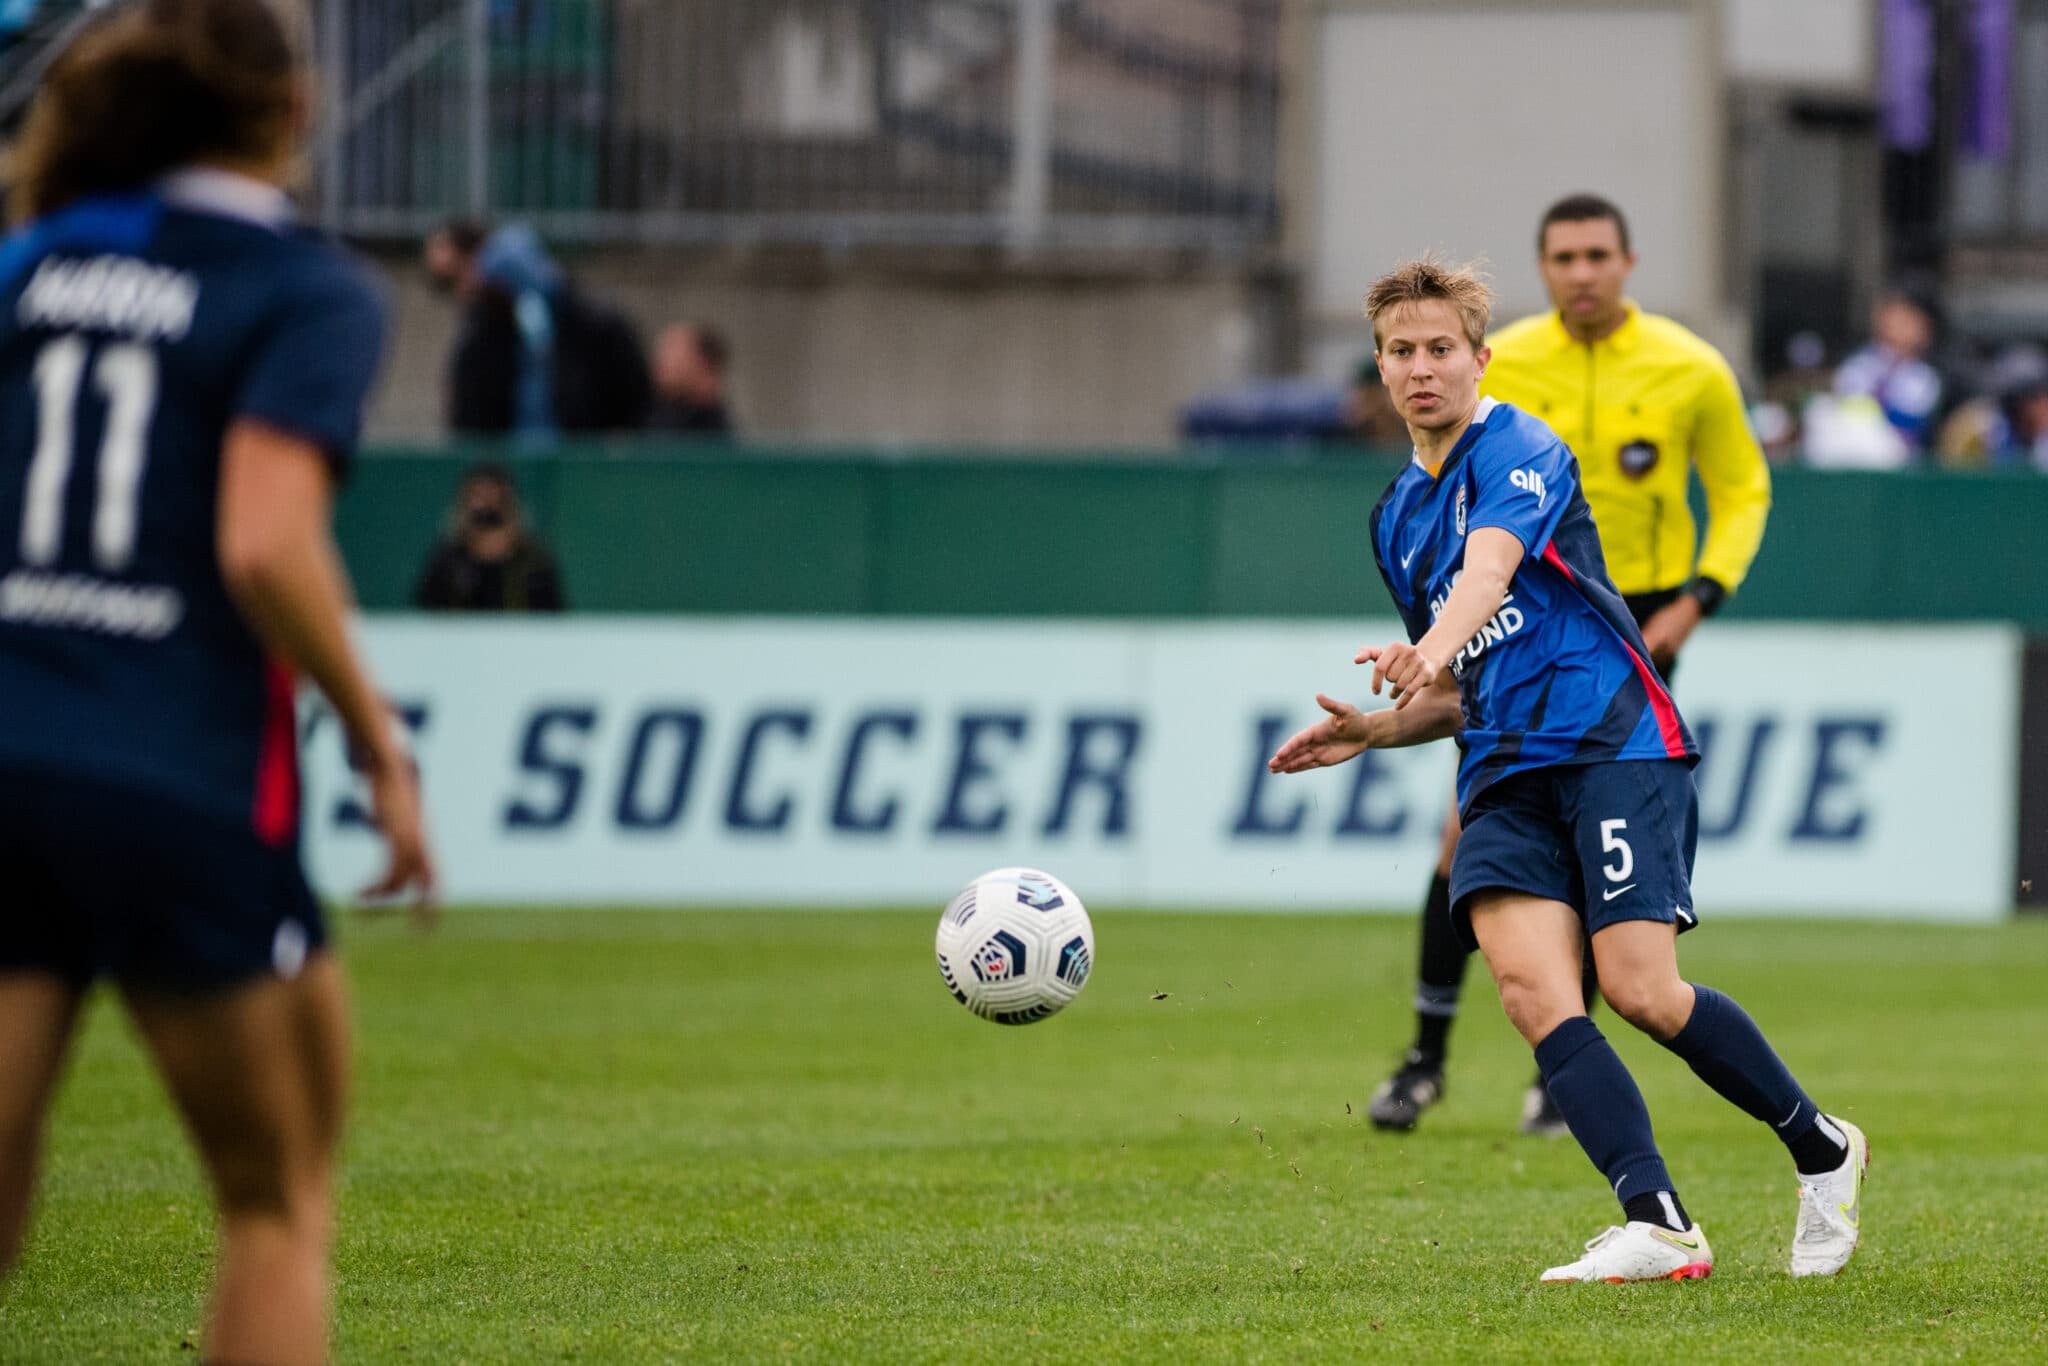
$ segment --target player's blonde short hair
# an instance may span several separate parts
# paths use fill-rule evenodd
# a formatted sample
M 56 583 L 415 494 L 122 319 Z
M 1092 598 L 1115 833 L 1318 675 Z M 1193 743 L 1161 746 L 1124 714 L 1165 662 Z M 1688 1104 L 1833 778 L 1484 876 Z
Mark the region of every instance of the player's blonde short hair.
M 1476 352 L 1483 344 L 1495 297 L 1477 262 L 1454 266 L 1431 255 L 1402 263 L 1373 282 L 1366 295 L 1363 309 L 1373 328 L 1376 347 L 1380 341 L 1380 320 L 1388 311 L 1403 305 L 1431 300 L 1442 300 L 1451 304 L 1460 315 L 1468 341 Z

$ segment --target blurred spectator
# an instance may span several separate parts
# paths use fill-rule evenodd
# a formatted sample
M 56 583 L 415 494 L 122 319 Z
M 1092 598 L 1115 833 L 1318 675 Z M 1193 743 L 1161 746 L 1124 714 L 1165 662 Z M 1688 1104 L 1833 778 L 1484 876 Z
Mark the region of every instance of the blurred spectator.
M 1978 395 L 1959 403 L 1941 422 L 1936 432 L 1934 450 L 1937 463 L 1946 468 L 1971 468 L 2003 463 L 2007 458 L 2006 449 L 2009 442 L 2009 425 L 1998 401 L 1987 395 Z
M 1827 468 L 1887 470 L 1906 467 L 1915 460 L 1915 450 L 1875 397 L 1861 394 L 1841 395 L 1815 395 L 1806 406 L 1801 419 L 1800 448 L 1807 464 Z
M 553 554 L 525 527 L 516 488 L 506 467 L 487 461 L 467 469 L 454 496 L 449 533 L 435 546 L 422 570 L 414 591 L 414 605 L 425 610 L 487 612 L 560 612 L 567 607 Z
M 458 220 L 445 225 L 427 240 L 423 260 L 435 284 L 460 299 L 465 310 L 451 359 L 448 381 L 448 426 L 458 434 L 505 435 L 544 441 L 558 434 L 637 430 L 645 424 L 652 396 L 647 366 L 638 338 L 622 316 L 569 285 L 530 227 L 518 223 L 489 232 L 480 224 Z
M 1774 464 L 1788 463 L 1798 457 L 1803 434 L 1804 413 L 1816 397 L 1831 394 L 1834 376 L 1827 362 L 1826 344 L 1819 334 L 1805 329 L 1787 339 L 1783 368 L 1772 373 L 1764 383 L 1762 399 L 1751 410 L 1752 427 L 1768 459 Z
M 1370 448 L 1398 451 L 1408 449 L 1413 443 L 1407 428 L 1382 383 L 1377 363 L 1368 355 L 1356 367 L 1346 399 L 1344 416 L 1346 436 L 1356 444 Z
M 1750 426 L 1768 462 L 1774 466 L 1790 463 L 1797 455 L 1800 426 L 1793 410 L 1783 403 L 1766 399 L 1749 406 L 1748 414 Z
M 2010 462 L 2030 464 L 2037 469 L 2048 473 L 2048 380 L 2038 380 L 2014 392 L 2005 403 L 2007 418 L 2004 447 L 2001 453 Z
M 2048 351 L 2032 342 L 2009 344 L 1999 351 L 1980 376 L 1980 390 L 1999 400 L 2008 400 L 2032 386 L 2048 382 Z
M 1881 295 L 1872 313 L 1872 341 L 1845 359 L 1835 376 L 1834 393 L 1841 398 L 1873 398 L 1903 441 L 1909 455 L 1928 446 L 1942 397 L 1942 376 L 1926 358 L 1934 342 L 1934 327 L 1931 313 L 1911 296 L 1897 290 Z
M 726 381 L 730 356 L 729 346 L 722 333 L 702 322 L 676 323 L 664 329 L 657 339 L 654 358 L 652 429 L 665 432 L 727 437 L 735 434 L 726 401 Z

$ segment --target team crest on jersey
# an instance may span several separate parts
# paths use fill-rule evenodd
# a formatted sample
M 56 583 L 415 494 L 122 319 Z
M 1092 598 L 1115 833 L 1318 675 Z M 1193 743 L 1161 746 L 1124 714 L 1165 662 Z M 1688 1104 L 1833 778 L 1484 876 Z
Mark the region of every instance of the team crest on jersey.
M 1640 439 L 1627 443 L 1619 449 L 1618 458 L 1621 469 L 1629 477 L 1639 479 L 1647 475 L 1659 461 L 1660 451 L 1657 445 L 1649 440 Z
M 1466 503 L 1467 491 L 1466 486 L 1462 482 L 1457 489 L 1455 500 L 1455 518 L 1456 534 L 1461 537 L 1466 535 Z

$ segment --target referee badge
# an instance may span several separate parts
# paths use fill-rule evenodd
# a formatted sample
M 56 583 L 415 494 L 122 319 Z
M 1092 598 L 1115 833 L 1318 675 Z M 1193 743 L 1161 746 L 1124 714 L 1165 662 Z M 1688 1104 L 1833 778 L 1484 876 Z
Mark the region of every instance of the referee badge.
M 1637 479 L 1643 478 L 1657 465 L 1661 453 L 1656 443 L 1646 440 L 1636 440 L 1623 445 L 1618 452 L 1620 468 L 1624 474 Z

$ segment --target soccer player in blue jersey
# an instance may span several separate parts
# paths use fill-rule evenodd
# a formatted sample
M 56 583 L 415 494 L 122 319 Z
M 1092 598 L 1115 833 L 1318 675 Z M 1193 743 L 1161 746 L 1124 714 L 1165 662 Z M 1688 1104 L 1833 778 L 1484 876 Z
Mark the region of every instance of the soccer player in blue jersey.
M 412 766 L 344 624 L 349 595 L 328 527 L 334 490 L 352 455 L 382 341 L 382 306 L 356 263 L 292 224 L 285 190 L 313 98 L 298 0 L 130 0 L 87 29 L 56 59 L 36 97 L 12 166 L 13 234 L 0 249 L 0 860 L 9 884 L 0 908 L 0 1268 L 21 1249 L 43 1123 L 88 987 L 102 978 L 116 985 L 192 1134 L 220 1208 L 222 1241 L 203 1347 L 212 1362 L 293 1363 L 325 1359 L 332 1174 L 349 1070 L 344 984 L 300 865 L 294 677 L 309 676 L 337 710 L 364 769 L 390 861 L 372 894 L 431 893 L 433 874 Z
M 1717 1093 L 1770 1128 L 1792 1153 L 1801 1186 L 1789 1267 L 1793 1275 L 1832 1274 L 1846 1265 L 1857 1244 L 1867 1145 L 1856 1125 L 1821 1113 L 1738 1003 L 1679 975 L 1675 937 L 1697 923 L 1689 886 L 1697 828 L 1694 741 L 1650 662 L 1640 631 L 1608 576 L 1573 454 L 1540 419 L 1479 395 L 1491 294 L 1473 271 L 1426 260 L 1404 264 L 1375 283 L 1366 300 L 1383 377 L 1416 445 L 1413 459 L 1370 516 L 1374 557 L 1405 623 L 1409 640 L 1362 649 L 1354 662 L 1373 664 L 1372 692 L 1391 689 L 1394 707 L 1368 712 L 1318 694 L 1325 717 L 1282 744 L 1269 766 L 1283 774 L 1341 763 L 1366 750 L 1455 737 L 1462 752 L 1457 789 L 1464 832 L 1453 863 L 1451 912 L 1461 939 L 1486 957 L 1511 1022 L 1533 1048 L 1541 1075 L 1570 1129 L 1622 1202 L 1624 1221 L 1587 1243 L 1584 1257 L 1544 1272 L 1544 1281 L 1699 1279 L 1712 1271 L 1712 1251 L 1677 1195 L 1634 1080 L 1583 1008 L 1582 945 L 1589 936 L 1604 993 L 1619 1015 L 1678 1055 Z

